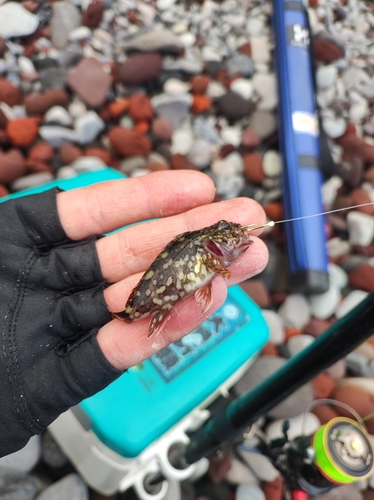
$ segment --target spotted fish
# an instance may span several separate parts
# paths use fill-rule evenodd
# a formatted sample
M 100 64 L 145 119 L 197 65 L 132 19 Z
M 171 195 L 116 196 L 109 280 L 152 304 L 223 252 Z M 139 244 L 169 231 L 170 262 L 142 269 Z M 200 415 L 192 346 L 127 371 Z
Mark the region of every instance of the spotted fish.
M 115 317 L 130 323 L 135 320 L 151 316 L 148 332 L 148 337 L 161 331 L 169 318 L 171 310 L 177 302 L 193 294 L 203 312 L 207 311 L 212 302 L 212 290 L 211 283 L 214 277 L 218 275 L 228 278 L 231 274 L 227 267 L 246 251 L 252 242 L 249 236 L 248 227 L 222 220 L 213 225 L 196 231 L 186 232 L 175 237 L 154 260 L 130 295 L 124 311 L 114 314 Z

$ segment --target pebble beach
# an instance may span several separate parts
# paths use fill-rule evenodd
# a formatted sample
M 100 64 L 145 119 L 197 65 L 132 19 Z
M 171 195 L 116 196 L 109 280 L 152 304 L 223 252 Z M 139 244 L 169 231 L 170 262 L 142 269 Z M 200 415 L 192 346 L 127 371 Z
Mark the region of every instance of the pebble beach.
M 163 170 L 193 169 L 201 171 L 213 179 L 217 191 L 216 202 L 242 196 L 253 198 L 262 205 L 270 221 L 284 220 L 277 115 L 278 100 L 274 60 L 274 40 L 271 22 L 272 4 L 266 0 L 120 0 L 0 1 L 0 197 L 60 179 L 68 179 L 109 166 L 132 178 Z M 326 141 L 323 168 L 322 200 L 326 211 L 374 202 L 374 3 L 362 0 L 307 0 L 314 58 L 318 112 Z M 286 271 L 285 233 L 282 224 L 265 230 L 262 237 L 269 249 L 270 259 L 266 270 L 240 286 L 258 304 L 269 327 L 270 339 L 256 362 L 232 389 L 237 396 L 251 389 L 312 342 L 374 290 L 374 204 L 328 215 L 326 219 L 330 288 L 323 294 L 309 296 L 289 292 Z M 302 419 L 310 434 L 335 416 L 350 416 L 343 408 L 321 403 L 302 416 L 310 403 L 318 398 L 331 398 L 352 407 L 361 417 L 373 415 L 364 422 L 374 444 L 374 336 L 269 412 L 261 429 L 271 439 L 280 435 L 283 419 L 290 419 L 290 436 L 299 436 Z M 130 492 L 106 497 L 91 491 L 71 466 L 49 433 L 33 438 L 21 452 L 0 459 L 0 500 L 132 500 Z M 238 454 L 228 453 L 211 461 L 208 472 L 197 482 L 183 485 L 181 500 L 284 500 L 283 479 L 267 459 L 243 448 Z M 309 500 L 374 500 L 374 476 L 354 484 L 338 487 L 321 496 L 309 496 Z

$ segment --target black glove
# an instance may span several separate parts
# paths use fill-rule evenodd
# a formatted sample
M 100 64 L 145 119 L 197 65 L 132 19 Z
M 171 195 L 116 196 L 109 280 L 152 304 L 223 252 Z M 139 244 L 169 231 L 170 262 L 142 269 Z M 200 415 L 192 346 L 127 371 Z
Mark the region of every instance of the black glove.
M 56 194 L 60 191 L 57 189 L 0 203 L 0 441 L 0 457 L 22 448 L 32 435 L 40 433 L 63 412 L 102 389 L 119 376 L 122 372 L 111 365 L 102 352 L 96 339 L 97 330 L 112 318 L 104 301 L 103 290 L 106 284 L 103 279 L 95 246 L 96 237 L 81 241 L 70 240 L 66 235 L 59 220 L 56 203 Z

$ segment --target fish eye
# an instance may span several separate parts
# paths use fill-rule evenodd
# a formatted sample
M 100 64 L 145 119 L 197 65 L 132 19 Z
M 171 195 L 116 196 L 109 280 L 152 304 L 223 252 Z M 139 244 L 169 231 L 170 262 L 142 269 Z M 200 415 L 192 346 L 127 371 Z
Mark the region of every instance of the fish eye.
M 224 220 L 220 220 L 218 224 L 218 229 L 221 231 L 225 231 L 229 230 L 231 226 L 230 223 Z

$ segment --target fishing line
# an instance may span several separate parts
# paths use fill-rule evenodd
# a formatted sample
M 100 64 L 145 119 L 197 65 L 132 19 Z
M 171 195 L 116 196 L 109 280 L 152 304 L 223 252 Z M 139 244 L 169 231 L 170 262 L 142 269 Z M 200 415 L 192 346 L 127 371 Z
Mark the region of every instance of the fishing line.
M 374 202 L 366 202 L 368 203 L 359 204 L 347 207 L 331 210 L 319 213 L 288 219 L 277 221 L 269 221 L 261 225 L 257 225 L 251 224 L 243 227 L 248 229 L 248 231 L 256 230 L 261 228 L 268 227 L 272 227 L 276 224 L 278 224 L 300 220 L 321 216 L 357 208 L 366 206 L 370 206 L 374 205 Z

